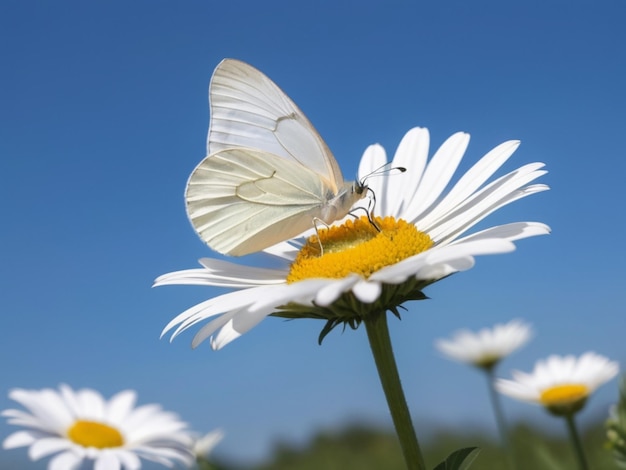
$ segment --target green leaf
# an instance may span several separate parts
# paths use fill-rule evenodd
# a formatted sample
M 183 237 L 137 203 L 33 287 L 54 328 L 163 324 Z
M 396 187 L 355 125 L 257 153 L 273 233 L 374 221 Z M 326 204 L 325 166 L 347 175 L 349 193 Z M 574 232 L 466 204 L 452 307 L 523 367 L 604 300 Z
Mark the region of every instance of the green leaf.
M 455 451 L 448 456 L 445 461 L 442 462 L 433 469 L 435 470 L 466 470 L 475 459 L 480 451 L 480 449 L 476 447 L 467 447 Z

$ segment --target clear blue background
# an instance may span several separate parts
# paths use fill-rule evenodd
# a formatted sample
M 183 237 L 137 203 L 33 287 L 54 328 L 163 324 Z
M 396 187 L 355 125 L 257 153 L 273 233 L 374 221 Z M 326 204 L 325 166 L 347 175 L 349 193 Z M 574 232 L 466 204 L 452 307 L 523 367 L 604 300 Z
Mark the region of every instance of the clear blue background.
M 336 2 L 157 1 L 59 2 L 4 0 L 0 5 L 0 139 L 1 275 L 0 410 L 15 406 L 5 395 L 10 388 L 56 387 L 62 381 L 74 387 L 93 387 L 107 396 L 127 387 L 138 390 L 141 403 L 157 402 L 178 413 L 201 433 L 221 426 L 227 435 L 217 451 L 223 457 L 247 462 L 267 456 L 275 439 L 302 442 L 316 430 L 334 428 L 355 420 L 389 426 L 387 409 L 363 330 L 330 333 L 321 347 L 316 343 L 322 322 L 269 319 L 218 353 L 205 344 L 191 351 L 189 332 L 171 343 L 158 337 L 165 323 L 186 308 L 223 290 L 183 286 L 151 289 L 152 280 L 162 273 L 195 267 L 197 258 L 214 255 L 196 236 L 186 218 L 182 194 L 188 174 L 204 156 L 208 122 L 207 87 L 213 68 L 226 56 L 250 62 L 276 81 L 306 113 L 334 152 L 347 176 L 353 175 L 365 146 L 379 141 L 392 154 L 405 131 L 416 125 L 430 128 L 432 148 L 458 130 L 472 134 L 463 169 L 503 140 L 523 140 L 504 172 L 533 161 L 545 162 L 550 173 L 541 179 L 553 190 L 515 203 L 490 217 L 487 225 L 526 220 L 549 223 L 552 235 L 520 241 L 515 254 L 479 258 L 476 267 L 428 288 L 431 300 L 410 304 L 401 321 L 391 320 L 392 334 L 404 387 L 421 437 L 438 425 L 494 430 L 483 377 L 475 371 L 444 359 L 433 349 L 433 341 L 463 327 L 478 328 L 518 317 L 533 323 L 535 340 L 502 364 L 501 374 L 508 376 L 511 368 L 530 370 L 536 360 L 551 354 L 579 354 L 591 349 L 626 364 L 624 292 L 624 203 L 626 103 L 626 3 L 620 0 L 599 2 L 548 1 Z M 563 433 L 562 425 L 538 408 L 504 399 L 510 420 L 523 418 Z M 606 416 L 607 405 L 618 397 L 615 380 L 593 396 L 582 420 Z M 15 429 L 0 422 L 0 439 Z M 24 449 L 1 453 L 21 459 Z

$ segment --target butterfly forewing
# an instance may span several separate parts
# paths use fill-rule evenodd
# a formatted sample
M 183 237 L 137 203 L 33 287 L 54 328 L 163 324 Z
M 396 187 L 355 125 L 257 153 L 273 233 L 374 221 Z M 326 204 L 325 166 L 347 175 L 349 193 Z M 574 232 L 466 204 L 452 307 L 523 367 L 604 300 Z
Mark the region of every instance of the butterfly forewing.
M 210 97 L 211 119 L 207 145 L 208 155 L 227 148 L 238 147 L 245 147 L 258 149 L 304 165 L 325 178 L 336 193 L 343 184 L 343 177 L 336 161 L 328 147 L 312 125 L 295 103 L 272 81 L 257 69 L 243 62 L 231 59 L 226 59 L 218 65 L 213 75 L 210 86 Z

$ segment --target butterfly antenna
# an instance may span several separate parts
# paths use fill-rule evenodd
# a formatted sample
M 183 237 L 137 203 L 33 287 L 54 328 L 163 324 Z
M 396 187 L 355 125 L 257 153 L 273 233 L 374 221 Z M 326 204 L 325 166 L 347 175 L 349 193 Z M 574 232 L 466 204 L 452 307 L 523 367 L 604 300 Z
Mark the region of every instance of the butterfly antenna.
M 405 169 L 407 168 L 399 166 L 395 167 L 390 167 L 392 162 L 389 162 L 382 165 L 366 175 L 358 181 L 361 186 L 365 186 L 367 179 L 378 176 L 389 175 L 403 173 L 407 170 Z

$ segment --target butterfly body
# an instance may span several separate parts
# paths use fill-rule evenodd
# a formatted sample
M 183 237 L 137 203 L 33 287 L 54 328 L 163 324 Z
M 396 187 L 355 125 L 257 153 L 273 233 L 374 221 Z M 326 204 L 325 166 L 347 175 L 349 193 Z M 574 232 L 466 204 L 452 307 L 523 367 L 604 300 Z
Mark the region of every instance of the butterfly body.
M 211 119 L 207 147 L 208 156 L 198 165 L 189 178 L 186 193 L 187 214 L 197 233 L 211 247 L 221 253 L 238 256 L 262 250 L 282 241 L 292 238 L 311 228 L 316 218 L 328 224 L 345 217 L 354 203 L 365 196 L 367 187 L 359 182 L 345 182 L 335 159 L 325 143 L 301 111 L 270 79 L 253 67 L 240 61 L 226 59 L 219 64 L 212 77 L 210 88 Z

